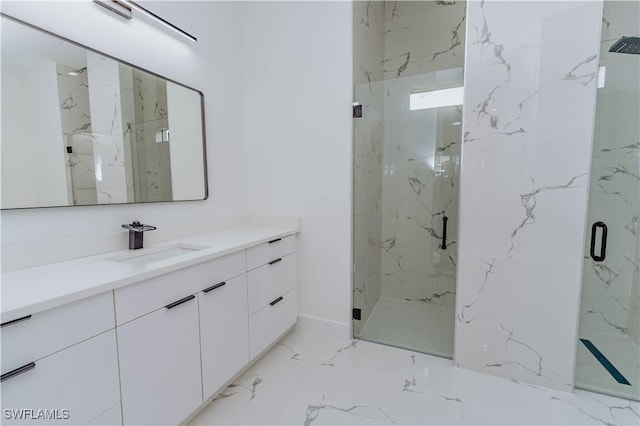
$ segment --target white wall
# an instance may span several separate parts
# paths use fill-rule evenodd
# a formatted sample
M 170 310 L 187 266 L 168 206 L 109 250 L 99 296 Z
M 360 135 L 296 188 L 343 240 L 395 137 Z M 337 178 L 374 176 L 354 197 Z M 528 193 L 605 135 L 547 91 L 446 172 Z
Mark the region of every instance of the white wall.
M 301 216 L 301 233 L 299 238 L 300 286 L 300 314 L 346 324 L 350 323 L 351 278 L 351 204 L 352 120 L 351 116 L 352 88 L 352 7 L 350 2 L 257 2 L 242 4 L 245 133 L 249 211 L 256 214 Z
M 198 145 L 190 142 L 200 140 L 202 136 L 200 110 L 197 106 L 201 103 L 199 94 L 172 83 L 167 82 L 167 99 L 169 114 L 170 143 L 169 143 L 171 167 L 171 180 L 173 199 L 178 200 L 184 200 L 202 198 L 205 190 L 202 180 L 192 178 L 204 172 L 204 164 L 202 160 L 202 151 Z M 199 163 L 192 162 L 194 158 L 200 159 Z M 184 170 L 190 170 L 194 173 L 184 173 Z M 172 109 L 173 105 L 181 107 Z
M 59 110 L 56 66 L 55 62 L 50 62 L 35 70 L 22 75 L 2 75 L 2 138 L 3 142 L 2 155 L 2 206 L 19 207 L 30 207 L 42 204 L 47 205 L 65 204 L 68 200 L 63 143 L 62 126 L 60 116 L 52 113 Z M 12 101 L 17 98 L 21 100 L 17 104 Z M 43 117 L 38 120 L 33 117 Z
M 242 138 L 242 76 L 240 72 L 240 3 L 229 2 L 144 2 L 147 7 L 198 37 L 198 43 L 190 42 L 139 16 L 127 22 L 118 18 L 92 2 L 22 2 L 2 1 L 1 6 L 3 12 L 146 69 L 204 92 L 207 136 L 207 152 L 209 172 L 209 199 L 205 201 L 111 206 L 38 209 L 19 211 L 1 211 L 3 251 L 10 246 L 60 240 L 76 237 L 101 237 L 106 234 L 119 236 L 116 242 L 126 248 L 126 233 L 121 230 L 120 225 L 135 219 L 158 226 L 159 230 L 148 234 L 147 239 L 151 242 L 162 237 L 163 231 L 187 220 L 191 223 L 206 221 L 214 226 L 246 214 L 246 198 L 245 157 Z M 91 249 L 113 249 L 102 243 L 95 243 Z
M 3 12 L 202 91 L 205 101 L 210 196 L 207 201 L 109 206 L 41 209 L 1 212 L 3 257 L 7 248 L 79 237 L 99 242 L 84 247 L 93 250 L 113 250 L 114 241 L 126 245 L 126 233 L 121 231 L 120 224 L 136 219 L 160 227 L 145 237 L 150 244 L 162 238 L 163 229 L 174 229 L 187 218 L 190 223 L 203 221 L 222 226 L 245 214 L 302 217 L 300 244 L 300 313 L 348 325 L 350 319 L 351 293 L 351 171 L 352 15 L 350 2 L 256 3 L 216 2 L 144 2 L 152 10 L 198 37 L 196 44 L 183 40 L 142 18 L 121 21 L 91 2 L 1 2 Z M 20 253 L 35 251 L 33 246 L 26 246 Z

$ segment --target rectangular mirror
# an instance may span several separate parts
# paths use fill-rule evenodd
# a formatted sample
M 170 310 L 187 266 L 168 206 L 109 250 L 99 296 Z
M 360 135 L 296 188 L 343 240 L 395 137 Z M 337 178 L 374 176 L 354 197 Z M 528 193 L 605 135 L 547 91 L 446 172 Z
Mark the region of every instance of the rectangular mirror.
M 123 62 L 10 17 L 1 15 L 1 209 L 177 201 L 206 199 L 208 195 L 206 169 L 203 97 L 201 92 Z

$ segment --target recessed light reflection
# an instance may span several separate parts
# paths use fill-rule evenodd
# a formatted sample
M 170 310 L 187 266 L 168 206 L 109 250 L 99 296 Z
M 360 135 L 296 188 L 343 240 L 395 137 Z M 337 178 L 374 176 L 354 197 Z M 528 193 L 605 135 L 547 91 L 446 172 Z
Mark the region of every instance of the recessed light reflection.
M 463 103 L 463 87 L 456 87 L 454 88 L 444 89 L 410 94 L 410 110 L 417 110 L 462 105 Z
M 96 156 L 95 171 L 95 175 L 97 182 L 101 182 L 103 177 L 102 170 L 102 160 L 101 156 Z
M 598 79 L 597 88 L 604 88 L 605 86 L 606 66 L 600 66 L 599 68 L 598 75 Z

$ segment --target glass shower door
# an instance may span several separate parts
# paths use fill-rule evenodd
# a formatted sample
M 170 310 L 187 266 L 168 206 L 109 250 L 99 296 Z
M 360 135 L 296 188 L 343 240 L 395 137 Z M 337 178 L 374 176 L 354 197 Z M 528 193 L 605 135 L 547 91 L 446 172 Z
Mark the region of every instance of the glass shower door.
M 354 333 L 356 337 L 442 356 L 452 357 L 454 336 L 458 201 L 462 107 L 462 67 L 356 85 L 354 99 L 363 105 L 363 117 L 355 119 L 354 207 Z
M 576 374 L 576 386 L 633 399 L 640 400 L 640 319 L 639 315 L 640 251 L 640 123 L 640 54 L 608 51 L 624 36 L 640 36 L 640 2 L 610 2 L 605 2 L 596 113 L 588 213 L 588 224 L 583 272 L 582 296 Z M 640 53 L 640 42 L 635 50 Z

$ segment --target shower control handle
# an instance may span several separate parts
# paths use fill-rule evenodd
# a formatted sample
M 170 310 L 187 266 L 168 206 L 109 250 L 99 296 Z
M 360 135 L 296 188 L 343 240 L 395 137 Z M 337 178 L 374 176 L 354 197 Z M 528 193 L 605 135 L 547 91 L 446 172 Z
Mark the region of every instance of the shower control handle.
M 440 248 L 444 250 L 447 248 L 447 242 L 446 244 L 447 236 L 447 225 L 448 217 L 444 216 L 443 217 L 442 219 L 443 223 L 442 242 L 442 244 Z
M 607 235 L 607 225 L 599 220 L 592 225 L 591 234 L 590 251 L 590 255 L 593 260 L 597 262 L 601 262 L 605 260 L 606 253 Z M 602 228 L 602 233 L 600 249 L 600 254 L 596 256 L 595 250 L 597 229 Z

